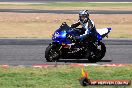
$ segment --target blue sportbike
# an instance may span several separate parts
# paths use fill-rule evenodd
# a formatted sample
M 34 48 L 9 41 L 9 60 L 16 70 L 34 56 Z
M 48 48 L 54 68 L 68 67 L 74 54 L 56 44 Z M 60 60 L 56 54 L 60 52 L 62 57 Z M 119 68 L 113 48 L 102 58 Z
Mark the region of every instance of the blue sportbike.
M 48 63 L 49 62 L 53 62 L 57 61 L 61 58 L 72 58 L 74 57 L 79 58 L 83 58 L 88 59 L 89 62 L 94 63 L 99 61 L 105 56 L 106 50 L 105 44 L 101 41 L 105 36 L 106 38 L 111 30 L 111 28 L 109 28 L 97 29 L 97 36 L 96 40 L 92 41 L 94 40 L 90 37 L 86 38 L 85 41 L 79 42 L 77 43 L 73 42 L 73 40 L 68 37 L 71 36 L 78 36 L 82 34 L 77 30 L 74 27 L 74 29 L 70 27 L 64 22 L 54 33 L 52 36 L 52 43 L 50 43 L 48 47 L 46 49 L 45 53 L 45 57 Z

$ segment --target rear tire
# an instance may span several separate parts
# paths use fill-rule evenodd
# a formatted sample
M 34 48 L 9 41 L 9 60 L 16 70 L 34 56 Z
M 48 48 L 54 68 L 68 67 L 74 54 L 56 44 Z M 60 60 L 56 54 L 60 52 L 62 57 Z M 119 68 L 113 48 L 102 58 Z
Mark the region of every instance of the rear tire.
M 50 45 L 46 48 L 45 55 L 45 57 L 48 63 L 49 62 L 54 62 L 59 60 L 60 56 L 60 50 L 59 52 L 60 46 L 56 44 L 52 44 Z
M 92 50 L 86 53 L 90 56 L 88 58 L 89 62 L 94 63 L 95 63 L 99 61 L 104 57 L 106 52 L 106 48 L 104 43 L 101 42 L 97 45 L 101 47 L 101 48 L 96 50 L 96 52 L 95 52 Z
M 99 45 L 101 45 L 101 56 L 99 58 L 99 62 L 105 55 L 106 51 L 106 47 L 104 43 L 100 42 Z

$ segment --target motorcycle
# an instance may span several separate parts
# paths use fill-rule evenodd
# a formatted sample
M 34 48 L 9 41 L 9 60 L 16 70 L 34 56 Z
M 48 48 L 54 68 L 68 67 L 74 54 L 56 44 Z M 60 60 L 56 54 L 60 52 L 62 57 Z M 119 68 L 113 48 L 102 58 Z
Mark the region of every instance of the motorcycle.
M 79 58 L 84 58 L 88 59 L 89 62 L 94 63 L 99 61 L 105 56 L 106 50 L 105 44 L 101 41 L 104 37 L 107 37 L 111 30 L 111 28 L 109 28 L 97 29 L 97 37 L 96 41 L 92 41 L 92 37 L 91 39 L 90 37 L 85 39 L 85 42 L 74 43 L 73 40 L 69 39 L 69 36 L 78 36 L 80 35 L 79 31 L 76 30 L 68 26 L 66 22 L 64 22 L 54 33 L 52 36 L 52 43 L 50 43 L 48 47 L 46 49 L 45 53 L 45 57 L 48 63 L 49 62 L 53 62 L 57 61 L 61 58 L 72 58 L 70 57 L 75 56 Z

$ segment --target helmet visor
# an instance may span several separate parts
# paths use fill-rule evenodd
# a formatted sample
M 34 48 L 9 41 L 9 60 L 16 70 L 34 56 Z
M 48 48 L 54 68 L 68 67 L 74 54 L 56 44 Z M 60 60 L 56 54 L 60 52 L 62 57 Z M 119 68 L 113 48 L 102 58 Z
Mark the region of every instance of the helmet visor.
M 88 19 L 87 15 L 79 15 L 81 21 L 84 21 L 87 17 Z
M 88 18 L 84 15 L 82 15 L 81 17 L 80 15 L 80 20 L 82 20 L 82 21 L 86 18 Z

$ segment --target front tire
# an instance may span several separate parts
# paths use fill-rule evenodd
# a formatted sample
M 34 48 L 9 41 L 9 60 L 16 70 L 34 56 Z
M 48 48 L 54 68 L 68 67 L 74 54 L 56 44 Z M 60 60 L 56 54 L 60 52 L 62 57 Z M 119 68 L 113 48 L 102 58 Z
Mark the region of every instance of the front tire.
M 60 45 L 56 44 L 50 44 L 46 49 L 45 53 L 45 57 L 48 63 L 49 62 L 54 62 L 59 60 L 60 56 Z

